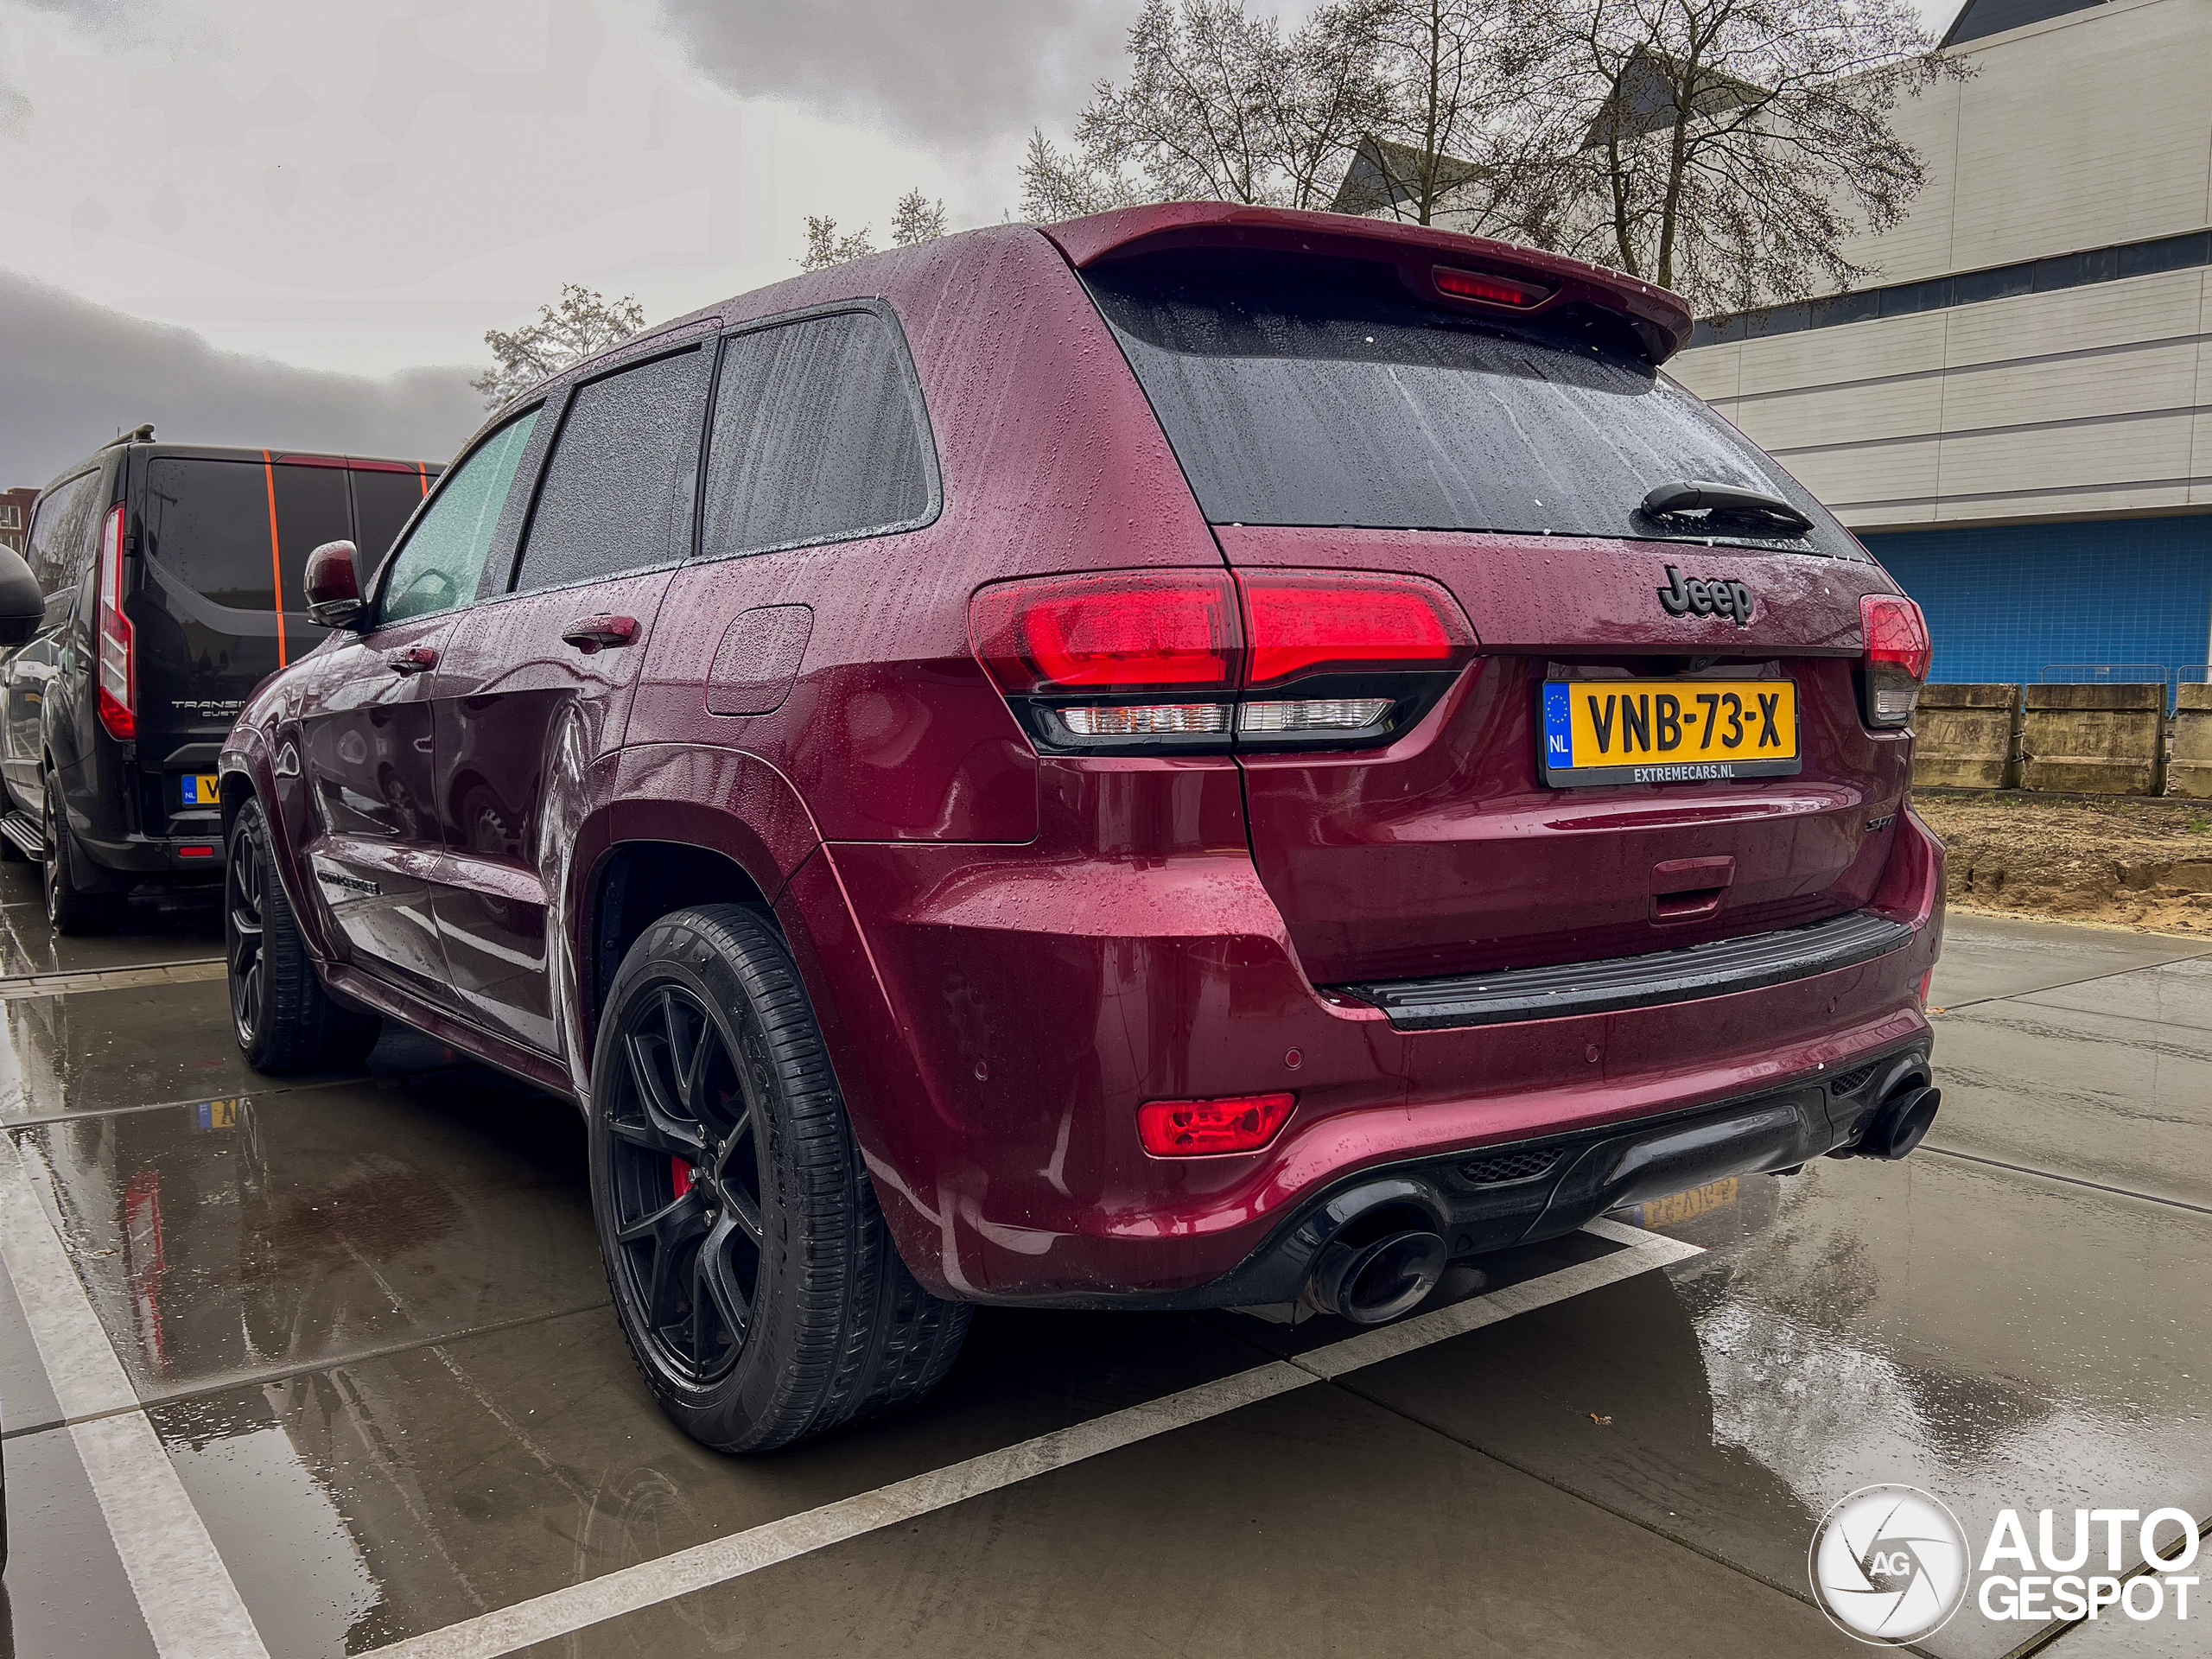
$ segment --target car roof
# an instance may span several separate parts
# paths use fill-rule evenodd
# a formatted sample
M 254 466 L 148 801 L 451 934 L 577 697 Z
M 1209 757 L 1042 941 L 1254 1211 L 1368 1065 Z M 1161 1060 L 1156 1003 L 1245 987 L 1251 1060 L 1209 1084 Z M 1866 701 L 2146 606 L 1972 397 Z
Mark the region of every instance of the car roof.
M 107 444 L 57 474 L 50 484 L 79 475 L 112 453 L 140 454 L 150 459 L 185 459 L 254 462 L 270 461 L 375 471 L 392 471 L 414 474 L 426 471 L 433 476 L 442 470 L 445 461 L 336 454 L 303 450 L 204 445 L 133 440 Z
M 1621 314 L 1633 326 L 1655 365 L 1688 343 L 1694 319 L 1688 302 L 1671 291 L 1610 270 L 1546 251 L 1427 226 L 1360 216 L 1251 207 L 1217 200 L 1136 207 L 1052 224 L 989 226 L 786 278 L 671 320 L 547 378 L 500 405 L 455 453 L 463 453 L 525 408 L 620 363 L 717 327 L 734 327 L 808 309 L 896 294 L 920 267 L 953 260 L 985 264 L 1009 237 L 1044 238 L 1077 270 L 1117 258 L 1184 246 L 1249 247 L 1362 255 L 1407 263 L 1433 256 L 1474 263 L 1487 270 L 1537 279 L 1560 289 L 1559 300 L 1580 299 Z

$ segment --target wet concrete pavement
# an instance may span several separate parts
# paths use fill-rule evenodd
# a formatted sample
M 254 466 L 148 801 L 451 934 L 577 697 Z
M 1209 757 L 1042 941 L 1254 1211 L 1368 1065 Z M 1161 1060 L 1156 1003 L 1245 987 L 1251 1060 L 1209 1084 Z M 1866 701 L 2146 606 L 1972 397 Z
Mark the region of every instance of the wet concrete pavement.
M 984 1311 L 948 1385 L 918 1410 L 765 1459 L 721 1459 L 683 1439 L 654 1409 L 614 1328 L 588 1222 L 580 1134 L 569 1109 L 404 1037 L 381 1046 L 370 1075 L 269 1085 L 238 1065 L 219 979 L 0 998 L 0 1116 L 159 1445 L 272 1655 L 359 1654 L 436 1632 L 741 1533 L 773 1539 L 757 1569 L 520 1649 L 535 1654 L 1196 1652 L 1781 1655 L 1860 1652 L 1811 1603 L 1804 1564 L 1816 1517 L 1870 1482 L 1919 1484 L 1948 1502 L 1978 1548 L 1999 1508 L 2177 1505 L 2210 1516 L 2212 947 L 2126 934 L 1955 918 L 1935 993 L 1945 1109 L 1930 1147 L 1902 1165 L 1821 1160 L 1790 1178 L 1746 1177 L 1619 1218 L 1701 1252 L 1637 1271 L 1633 1234 L 1573 1236 L 1459 1270 L 1439 1302 L 1529 1310 L 1348 1370 L 1318 1364 L 1351 1330 L 1240 1314 L 1115 1316 Z M 0 1281 L 0 1412 L 5 1415 L 12 1651 L 27 1656 L 158 1653 L 118 1552 L 15 1287 Z M 1128 1413 L 1159 1414 L 1133 1441 L 826 1544 L 791 1547 L 808 1515 L 1033 1442 L 1074 1441 Z M 2050 1641 L 2061 1659 L 2212 1651 L 2203 1624 L 2132 1626 L 2107 1618 Z M 1922 1649 L 1948 1659 L 1999 1659 L 2044 1628 L 1984 1620 L 1970 1605 Z M 1179 1407 L 1285 1373 L 1280 1359 L 1330 1374 L 1229 1408 Z M 88 965 L 24 942 L 0 980 Z M 10 918 L 21 870 L 0 869 Z

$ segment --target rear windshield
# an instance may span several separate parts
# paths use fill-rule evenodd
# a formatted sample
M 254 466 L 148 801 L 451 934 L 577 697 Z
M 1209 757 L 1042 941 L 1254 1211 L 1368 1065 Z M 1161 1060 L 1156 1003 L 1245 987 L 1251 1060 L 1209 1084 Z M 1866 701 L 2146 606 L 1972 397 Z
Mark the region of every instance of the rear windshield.
M 149 462 L 144 515 L 149 555 L 171 582 L 226 609 L 267 612 L 278 609 L 277 582 L 283 582 L 282 610 L 302 610 L 301 582 L 308 554 L 324 542 L 353 537 L 346 471 L 341 467 L 159 457 Z
M 1656 485 L 1688 480 L 1738 484 L 1781 495 L 1815 521 L 1804 537 L 1715 534 L 1718 541 L 1862 557 L 1850 535 L 1770 458 L 1643 359 L 1624 321 L 1592 307 L 1572 306 L 1540 323 L 1494 321 L 1424 303 L 1387 263 L 1271 253 L 1188 251 L 1094 266 L 1084 276 L 1145 389 L 1210 521 L 1223 524 L 1479 531 L 1705 542 L 1639 513 L 1640 501 Z

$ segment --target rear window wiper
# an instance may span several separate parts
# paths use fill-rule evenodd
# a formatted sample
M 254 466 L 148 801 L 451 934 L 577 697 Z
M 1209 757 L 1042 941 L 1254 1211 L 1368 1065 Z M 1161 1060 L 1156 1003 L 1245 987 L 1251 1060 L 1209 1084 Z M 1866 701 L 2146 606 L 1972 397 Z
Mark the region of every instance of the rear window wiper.
M 1778 495 L 1740 486 L 1696 480 L 1675 480 L 1653 487 L 1642 500 L 1641 512 L 1654 518 L 1668 518 L 1703 512 L 1705 528 L 1724 521 L 1737 524 L 1771 526 L 1768 532 L 1799 537 L 1814 529 L 1813 521 L 1797 507 Z

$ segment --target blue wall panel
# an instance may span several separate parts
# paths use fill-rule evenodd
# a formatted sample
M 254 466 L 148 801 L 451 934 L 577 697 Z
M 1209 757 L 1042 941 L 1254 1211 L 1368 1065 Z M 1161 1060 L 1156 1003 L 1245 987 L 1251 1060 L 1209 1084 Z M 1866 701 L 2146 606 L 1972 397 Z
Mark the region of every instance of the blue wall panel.
M 1864 534 L 1861 539 L 1927 613 L 1936 652 L 1931 678 L 1939 683 L 2039 681 L 2054 664 L 2157 664 L 2171 683 L 2178 669 L 2204 664 L 2212 651 L 2212 514 L 2061 524 Z

